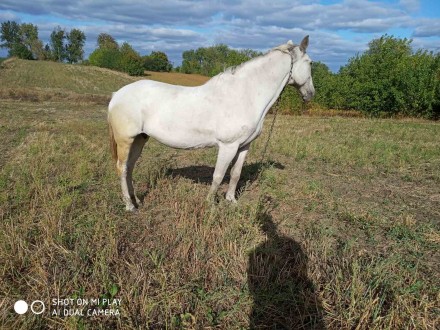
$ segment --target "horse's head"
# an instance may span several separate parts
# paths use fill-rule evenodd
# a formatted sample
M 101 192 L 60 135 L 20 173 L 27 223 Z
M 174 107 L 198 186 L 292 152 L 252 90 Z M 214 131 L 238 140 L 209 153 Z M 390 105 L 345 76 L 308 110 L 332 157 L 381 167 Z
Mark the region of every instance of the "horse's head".
M 300 93 L 304 101 L 309 101 L 314 97 L 315 91 L 312 79 L 311 72 L 311 67 L 312 61 L 306 52 L 309 42 L 309 36 L 306 36 L 302 41 L 300 45 L 295 47 L 290 51 L 293 57 L 293 63 L 291 75 L 289 79 L 288 83 L 296 87 Z

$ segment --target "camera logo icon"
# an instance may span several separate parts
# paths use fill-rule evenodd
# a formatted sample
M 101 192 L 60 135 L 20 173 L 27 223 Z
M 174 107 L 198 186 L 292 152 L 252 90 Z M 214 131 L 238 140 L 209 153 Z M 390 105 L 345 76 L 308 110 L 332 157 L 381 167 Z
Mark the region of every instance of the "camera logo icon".
M 40 300 L 34 300 L 30 305 L 31 312 L 37 315 L 42 314 L 45 310 L 46 308 L 44 302 Z M 26 313 L 29 309 L 29 305 L 26 301 L 22 300 L 19 300 L 15 302 L 14 306 L 14 310 L 16 313 L 21 315 Z

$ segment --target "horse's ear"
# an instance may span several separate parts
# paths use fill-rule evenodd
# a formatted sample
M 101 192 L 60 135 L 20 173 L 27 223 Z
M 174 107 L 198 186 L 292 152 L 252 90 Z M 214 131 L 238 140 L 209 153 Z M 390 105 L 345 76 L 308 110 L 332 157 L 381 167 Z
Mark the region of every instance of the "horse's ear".
M 307 35 L 301 42 L 300 47 L 301 51 L 305 52 L 309 44 L 309 35 Z

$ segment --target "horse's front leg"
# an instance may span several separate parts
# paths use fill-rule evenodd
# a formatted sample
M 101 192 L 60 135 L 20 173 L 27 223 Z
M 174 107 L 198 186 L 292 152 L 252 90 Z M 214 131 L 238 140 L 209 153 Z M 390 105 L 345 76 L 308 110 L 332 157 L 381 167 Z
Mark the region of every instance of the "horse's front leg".
M 228 190 L 226 195 L 226 199 L 234 203 L 236 203 L 235 193 L 238 182 L 240 178 L 241 173 L 244 162 L 249 149 L 250 144 L 247 145 L 239 149 L 233 161 L 233 166 L 231 169 L 231 176 L 229 185 Z
M 212 200 L 215 196 L 218 189 L 223 179 L 227 169 L 229 165 L 237 153 L 238 147 L 238 143 L 230 144 L 223 144 L 223 143 L 219 145 L 219 151 L 213 177 L 213 181 L 208 195 L 207 200 Z

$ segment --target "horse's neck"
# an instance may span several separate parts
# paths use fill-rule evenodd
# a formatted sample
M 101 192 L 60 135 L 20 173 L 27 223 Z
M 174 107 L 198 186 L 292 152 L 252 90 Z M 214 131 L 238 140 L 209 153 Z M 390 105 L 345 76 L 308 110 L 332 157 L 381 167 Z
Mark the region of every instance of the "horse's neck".
M 289 55 L 280 51 L 272 51 L 266 55 L 252 62 L 242 68 L 240 74 L 245 83 L 248 96 L 252 97 L 252 101 L 253 109 L 251 110 L 257 120 L 260 121 L 267 113 L 270 108 L 278 98 L 287 82 L 291 66 L 291 59 Z

